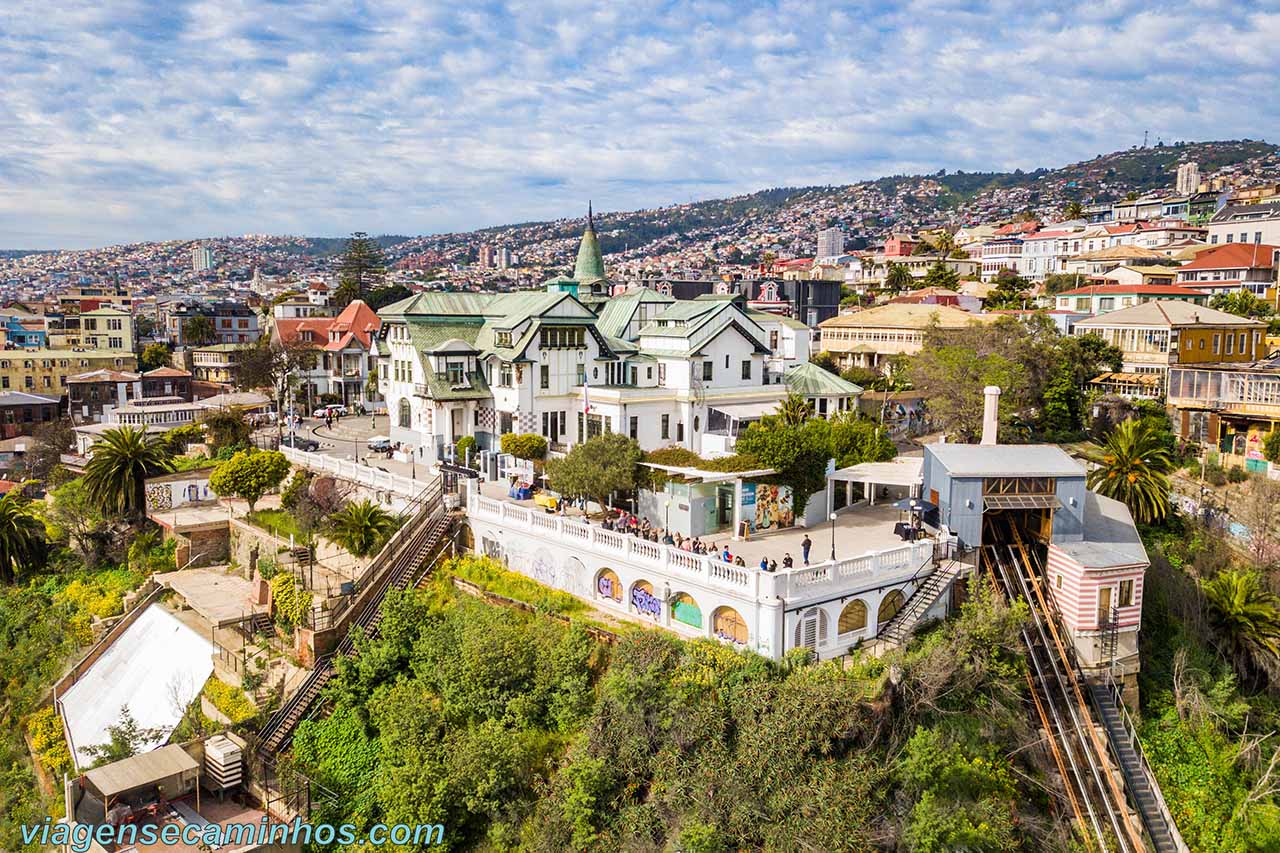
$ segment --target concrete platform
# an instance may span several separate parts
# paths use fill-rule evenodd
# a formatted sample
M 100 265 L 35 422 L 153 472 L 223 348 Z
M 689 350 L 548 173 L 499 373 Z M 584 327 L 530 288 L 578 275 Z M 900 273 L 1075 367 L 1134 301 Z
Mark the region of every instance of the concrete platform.
M 155 575 L 156 582 L 175 591 L 212 626 L 219 627 L 235 622 L 255 612 L 265 612 L 267 607 L 251 603 L 254 584 L 237 575 L 215 569 L 188 569 Z

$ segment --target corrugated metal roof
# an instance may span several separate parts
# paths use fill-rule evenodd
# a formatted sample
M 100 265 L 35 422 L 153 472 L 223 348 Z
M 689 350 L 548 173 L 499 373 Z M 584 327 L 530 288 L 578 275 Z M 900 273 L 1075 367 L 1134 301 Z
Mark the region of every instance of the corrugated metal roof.
M 152 785 L 162 780 L 188 772 L 197 772 L 200 764 L 179 745 L 171 744 L 149 752 L 145 752 L 89 771 L 85 774 L 87 781 L 102 795 L 108 798 Z
M 861 387 L 810 362 L 795 366 L 785 373 L 785 383 L 789 391 L 804 396 L 858 395 L 864 391 Z
M 925 446 L 926 454 L 932 453 L 952 477 L 1024 476 L 1083 477 L 1086 469 L 1057 445 L 979 445 L 942 443 Z

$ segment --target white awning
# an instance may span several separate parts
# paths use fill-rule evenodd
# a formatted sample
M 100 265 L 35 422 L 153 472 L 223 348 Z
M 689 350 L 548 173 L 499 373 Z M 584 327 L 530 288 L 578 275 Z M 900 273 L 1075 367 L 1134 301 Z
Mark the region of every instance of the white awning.
M 923 483 L 923 457 L 899 457 L 887 462 L 869 462 L 851 466 L 837 470 L 828 475 L 828 479 L 844 482 L 873 483 L 879 485 L 912 487 Z
M 737 420 L 752 419 L 758 419 L 766 415 L 776 414 L 780 403 L 776 400 L 745 403 L 709 403 L 708 407 Z

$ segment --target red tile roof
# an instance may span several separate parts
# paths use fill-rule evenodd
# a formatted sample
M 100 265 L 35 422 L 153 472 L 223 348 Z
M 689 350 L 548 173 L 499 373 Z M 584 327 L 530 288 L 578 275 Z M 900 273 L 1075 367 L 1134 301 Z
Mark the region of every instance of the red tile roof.
M 1280 252 L 1280 246 L 1257 243 L 1230 243 L 1200 252 L 1194 260 L 1177 269 L 1182 270 L 1190 270 L 1242 268 L 1260 268 L 1273 266 L 1276 252 Z
M 311 332 L 311 339 L 308 343 L 316 347 L 332 351 L 340 350 L 348 346 L 354 337 L 366 349 L 372 349 L 372 338 L 380 330 L 381 320 L 363 300 L 354 300 L 336 317 L 322 317 L 279 319 L 275 324 L 277 336 L 285 343 L 301 341 L 303 332 Z M 337 340 L 333 340 L 333 331 L 340 333 Z
M 186 378 L 191 376 L 191 373 L 176 368 L 165 366 L 143 373 L 143 377 L 164 378 L 168 377 L 175 378 Z
M 1106 285 L 1089 285 L 1057 293 L 1056 296 L 1131 294 L 1152 295 L 1175 295 L 1184 296 L 1195 288 L 1185 286 L 1173 285 L 1143 284 L 1110 284 Z M 1171 273 L 1177 270 L 1171 267 Z

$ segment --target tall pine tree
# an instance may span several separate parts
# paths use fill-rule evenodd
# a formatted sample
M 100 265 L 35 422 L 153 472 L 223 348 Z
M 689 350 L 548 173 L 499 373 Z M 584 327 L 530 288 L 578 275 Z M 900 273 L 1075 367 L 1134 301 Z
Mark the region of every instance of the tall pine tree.
M 334 295 L 334 300 L 338 307 L 344 307 L 355 299 L 363 299 L 370 290 L 381 285 L 385 278 L 386 270 L 385 259 L 381 248 L 375 239 L 371 238 L 364 232 L 355 232 L 349 240 L 345 251 L 339 264 L 339 286 Z

